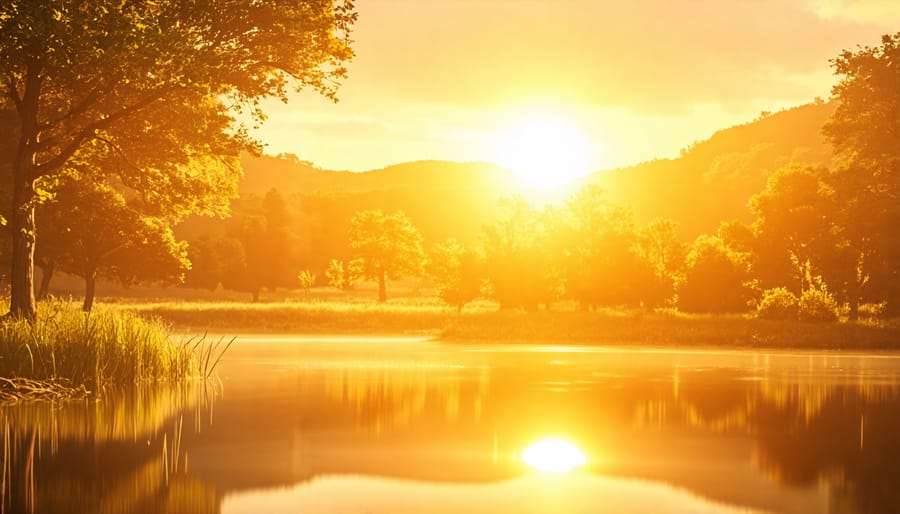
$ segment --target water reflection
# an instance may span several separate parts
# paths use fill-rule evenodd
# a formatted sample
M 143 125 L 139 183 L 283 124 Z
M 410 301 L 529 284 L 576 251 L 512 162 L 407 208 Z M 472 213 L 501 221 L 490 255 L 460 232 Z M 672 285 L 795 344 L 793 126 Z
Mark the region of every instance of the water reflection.
M 58 404 L 54 402 L 36 402 L 0 408 L 0 424 L 3 428 L 4 456 L 1 511 L 5 513 L 34 512 L 42 513 L 83 512 L 109 513 L 150 512 L 219 512 L 218 501 L 214 488 L 188 473 L 188 456 L 181 444 L 184 431 L 198 431 L 209 422 L 210 390 L 200 384 L 152 384 L 120 391 L 108 391 L 103 401 L 81 401 Z
M 107 402 L 70 406 L 29 405 L 0 410 L 12 453 L 3 463 L 12 479 L 4 482 L 4 504 L 10 513 L 34 506 L 36 512 L 496 512 L 724 512 L 833 513 L 900 512 L 900 439 L 900 358 L 807 354 L 585 351 L 515 351 L 507 347 L 450 347 L 429 343 L 284 342 L 268 345 L 249 342 L 236 346 L 222 365 L 223 395 L 213 403 L 193 389 L 136 391 Z M 535 473 L 521 462 L 526 448 L 535 468 L 550 471 L 577 467 L 578 472 L 558 475 Z M 565 434 L 565 440 L 546 441 L 552 434 Z
M 578 447 L 565 439 L 555 438 L 544 438 L 529 446 L 522 452 L 522 461 L 535 470 L 548 473 L 566 473 L 587 463 L 587 457 Z

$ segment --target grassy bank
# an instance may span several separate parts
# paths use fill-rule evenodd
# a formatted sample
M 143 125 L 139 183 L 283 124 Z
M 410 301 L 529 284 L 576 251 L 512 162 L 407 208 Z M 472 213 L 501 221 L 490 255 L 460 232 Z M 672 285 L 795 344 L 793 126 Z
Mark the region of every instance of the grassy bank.
M 96 391 L 103 387 L 155 380 L 175 380 L 198 374 L 200 345 L 174 342 L 169 338 L 167 326 L 159 321 L 146 319 L 132 312 L 100 307 L 88 315 L 83 313 L 77 305 L 64 302 L 39 303 L 38 316 L 34 324 L 19 319 L 0 322 L 0 376 L 5 379 L 0 385 L 0 396 L 10 399 L 18 396 L 33 397 L 66 397 Z
M 261 303 L 227 302 L 165 302 L 141 304 L 121 304 L 118 308 L 145 316 L 159 318 L 172 325 L 175 330 L 189 332 L 254 332 L 320 334 L 423 334 L 436 335 L 456 317 L 456 312 L 436 302 L 399 301 L 382 304 L 372 301 L 314 301 L 310 302 L 283 302 Z
M 599 313 L 577 312 L 503 313 L 499 312 L 457 319 L 442 331 L 442 339 L 452 341 L 539 342 L 565 344 L 720 347 L 757 348 L 813 349 L 900 350 L 900 326 L 839 323 L 807 323 L 796 321 L 771 321 L 739 316 L 714 316 L 608 311 Z
M 222 332 L 256 332 L 312 334 L 427 334 L 446 341 L 479 343 L 490 342 L 590 345 L 685 346 L 869 350 L 900 349 L 900 326 L 897 322 L 856 324 L 846 323 L 810 323 L 761 320 L 743 316 L 718 316 L 688 315 L 670 312 L 653 313 L 610 309 L 592 313 L 568 309 L 535 312 L 499 311 L 491 303 L 468 306 L 461 315 L 440 303 L 425 301 L 401 301 L 382 304 L 372 302 L 318 301 L 314 302 L 242 303 L 205 303 L 173 302 L 123 305 L 118 308 L 158 317 L 173 325 L 174 330 Z

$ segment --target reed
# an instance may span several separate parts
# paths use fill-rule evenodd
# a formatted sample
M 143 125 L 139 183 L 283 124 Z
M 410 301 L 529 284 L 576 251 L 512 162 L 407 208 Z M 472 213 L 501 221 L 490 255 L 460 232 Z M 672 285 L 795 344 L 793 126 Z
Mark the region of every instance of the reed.
M 73 303 L 53 300 L 39 304 L 37 319 L 32 322 L 20 319 L 7 319 L 0 323 L 0 377 L 6 377 L 7 392 L 17 388 L 20 393 L 30 387 L 45 394 L 47 388 L 57 384 L 70 389 L 81 389 L 88 393 L 107 386 L 130 384 L 154 380 L 176 380 L 197 375 L 200 371 L 197 356 L 206 345 L 202 341 L 189 343 L 172 341 L 166 326 L 161 321 L 144 318 L 134 313 L 100 306 L 90 313 L 84 313 Z

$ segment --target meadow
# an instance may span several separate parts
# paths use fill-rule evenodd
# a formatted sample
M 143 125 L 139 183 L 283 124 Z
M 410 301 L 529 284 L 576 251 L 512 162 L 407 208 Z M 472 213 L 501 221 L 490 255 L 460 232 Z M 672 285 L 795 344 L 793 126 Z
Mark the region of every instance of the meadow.
M 113 308 L 160 320 L 179 333 L 212 333 L 221 334 L 258 333 L 386 335 L 422 335 L 452 343 L 518 343 L 580 345 L 814 349 L 883 350 L 900 349 L 900 324 L 895 320 L 865 319 L 859 322 L 820 323 L 764 320 L 751 315 L 705 315 L 680 313 L 676 311 L 614 308 L 585 311 L 570 303 L 554 304 L 551 309 L 528 312 L 520 310 L 499 310 L 494 302 L 480 301 L 467 305 L 461 313 L 433 298 L 405 297 L 379 303 L 370 298 L 356 297 L 339 298 L 286 299 L 264 303 L 171 301 L 112 304 Z

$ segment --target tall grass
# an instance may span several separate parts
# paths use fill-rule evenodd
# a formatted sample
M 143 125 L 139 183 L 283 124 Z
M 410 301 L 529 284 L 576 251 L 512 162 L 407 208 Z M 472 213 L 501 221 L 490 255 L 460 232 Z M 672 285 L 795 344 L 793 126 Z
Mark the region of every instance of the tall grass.
M 129 384 L 152 380 L 171 380 L 185 378 L 197 372 L 196 347 L 170 340 L 166 326 L 157 320 L 143 318 L 132 312 L 99 307 L 90 313 L 83 313 L 75 304 L 59 301 L 50 301 L 39 305 L 37 319 L 33 322 L 11 318 L 0 323 L 0 376 L 12 379 L 18 378 L 53 383 L 58 382 L 95 390 L 103 386 Z

